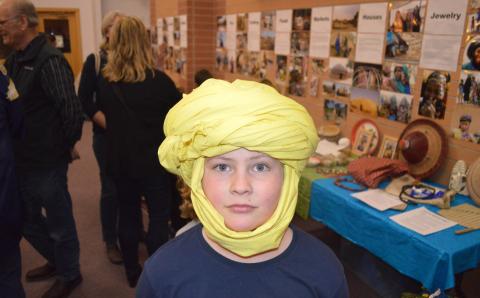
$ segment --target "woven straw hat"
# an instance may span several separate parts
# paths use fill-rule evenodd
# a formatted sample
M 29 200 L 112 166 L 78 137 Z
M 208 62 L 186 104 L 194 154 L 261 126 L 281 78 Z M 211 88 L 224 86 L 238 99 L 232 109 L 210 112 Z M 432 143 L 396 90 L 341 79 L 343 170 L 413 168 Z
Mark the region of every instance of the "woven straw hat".
M 441 165 L 447 155 L 448 148 L 446 135 L 444 131 L 439 125 L 432 121 L 427 119 L 417 119 L 409 124 L 402 133 L 399 139 L 398 147 L 400 148 L 399 153 L 399 159 L 409 164 L 409 173 L 417 179 L 421 179 L 432 175 Z
M 476 204 L 480 206 L 480 158 L 478 158 L 469 168 L 467 174 L 467 185 L 468 191 L 470 196 Z

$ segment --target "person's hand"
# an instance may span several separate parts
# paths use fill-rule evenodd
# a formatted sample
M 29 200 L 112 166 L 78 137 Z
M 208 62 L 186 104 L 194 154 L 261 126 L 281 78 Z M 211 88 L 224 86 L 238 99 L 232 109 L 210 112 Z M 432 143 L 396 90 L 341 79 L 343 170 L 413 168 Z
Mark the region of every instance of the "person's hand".
M 70 151 L 70 155 L 71 159 L 72 162 L 78 159 L 80 159 L 80 155 L 77 149 L 75 148 L 77 147 L 73 147 Z
M 102 111 L 98 111 L 93 115 L 92 119 L 97 125 L 104 129 L 106 129 L 106 119 L 105 115 Z

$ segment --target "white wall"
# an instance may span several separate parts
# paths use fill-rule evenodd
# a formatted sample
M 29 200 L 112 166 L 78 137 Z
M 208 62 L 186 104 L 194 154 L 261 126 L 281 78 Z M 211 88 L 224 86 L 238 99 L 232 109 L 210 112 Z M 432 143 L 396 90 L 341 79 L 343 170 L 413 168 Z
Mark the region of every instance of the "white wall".
M 132 16 L 137 16 L 143 21 L 147 28 L 150 27 L 150 0 L 102 0 L 101 3 L 102 15 L 108 12 L 113 10 L 117 10 L 125 14 Z
M 83 61 L 92 52 L 96 51 L 101 41 L 101 20 L 102 16 L 101 11 L 101 0 L 32 0 L 33 4 L 38 8 L 77 8 L 80 12 L 80 24 Z

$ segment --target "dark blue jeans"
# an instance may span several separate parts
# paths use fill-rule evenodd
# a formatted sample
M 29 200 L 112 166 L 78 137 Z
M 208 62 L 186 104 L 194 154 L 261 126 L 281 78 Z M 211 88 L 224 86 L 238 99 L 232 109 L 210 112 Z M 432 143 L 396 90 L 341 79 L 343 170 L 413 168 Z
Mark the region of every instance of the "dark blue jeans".
M 102 133 L 94 133 L 93 138 L 93 149 L 100 171 L 101 192 L 100 201 L 100 215 L 103 239 L 108 246 L 117 244 L 118 236 L 118 204 L 117 193 L 113 177 L 107 174 L 106 166 L 107 160 L 107 150 L 106 135 Z
M 65 281 L 69 281 L 78 277 L 80 273 L 79 268 L 79 243 L 74 219 L 72 209 L 72 203 L 67 184 L 67 175 L 68 165 L 66 162 L 62 165 L 45 169 L 31 169 L 18 171 L 20 191 L 21 196 L 24 207 L 25 220 L 23 230 L 24 237 L 40 254 L 52 264 L 56 266 L 57 274 L 58 278 Z M 43 208 L 45 212 L 44 216 L 42 212 Z
M 158 175 L 152 176 L 141 179 L 136 179 L 125 177 L 116 177 L 115 181 L 118 192 L 119 208 L 119 239 L 127 275 L 136 273 L 140 268 L 138 257 L 138 247 L 140 239 L 141 205 L 141 196 L 145 196 L 148 210 L 149 222 L 147 235 L 145 241 L 149 255 L 153 254 L 162 244 L 168 241 L 169 237 L 169 227 L 168 223 L 170 216 L 170 208 L 172 199 L 171 176 L 164 170 Z
M 20 250 L 17 239 L 15 240 L 0 238 L 0 243 L 4 246 L 6 245 L 7 247 L 2 247 L 0 257 L 0 297 L 17 298 L 24 298 L 25 294 L 21 282 L 21 263 Z M 7 240 L 10 243 L 6 243 Z

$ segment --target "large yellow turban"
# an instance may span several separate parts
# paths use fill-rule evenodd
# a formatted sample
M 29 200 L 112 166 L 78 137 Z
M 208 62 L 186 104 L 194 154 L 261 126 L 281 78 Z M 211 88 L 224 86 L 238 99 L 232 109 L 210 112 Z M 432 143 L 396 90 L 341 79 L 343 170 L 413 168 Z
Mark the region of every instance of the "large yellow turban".
M 266 85 L 250 81 L 237 80 L 232 83 L 220 80 L 209 79 L 191 93 L 183 96 L 182 100 L 168 112 L 164 125 L 165 139 L 158 151 L 160 162 L 168 170 L 182 177 L 192 190 L 192 202 L 196 213 L 210 238 L 228 250 L 245 257 L 277 248 L 294 214 L 298 191 L 298 181 L 307 159 L 316 147 L 318 141 L 314 124 L 307 111 L 295 101 L 280 94 L 273 88 Z M 240 232 L 232 231 L 225 226 L 223 218 L 213 207 L 205 196 L 201 182 L 203 175 L 205 158 L 220 155 L 237 149 L 243 148 L 264 153 L 281 161 L 284 166 L 284 181 L 280 198 L 276 210 L 268 221 L 252 231 Z

